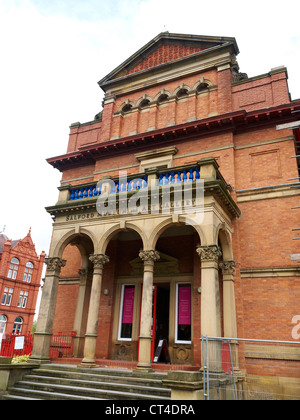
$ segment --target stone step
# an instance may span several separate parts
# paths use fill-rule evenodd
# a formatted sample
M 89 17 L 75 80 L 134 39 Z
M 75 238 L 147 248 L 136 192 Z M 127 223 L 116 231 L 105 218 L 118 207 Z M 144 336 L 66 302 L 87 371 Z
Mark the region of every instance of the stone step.
M 91 373 L 99 375 L 105 375 L 122 377 L 123 376 L 129 377 L 155 379 L 162 380 L 168 377 L 166 372 L 142 372 L 125 368 L 107 368 L 103 367 L 87 368 L 75 365 L 50 364 L 44 364 L 39 368 L 41 369 L 59 370 L 77 372 Z
M 95 398 L 87 396 L 74 395 L 65 393 L 53 392 L 46 391 L 34 389 L 29 389 L 16 386 L 9 389 L 9 394 L 6 395 L 1 399 L 6 400 L 101 400 L 101 398 Z
M 16 383 L 13 387 L 9 388 L 8 393 L 3 399 L 9 400 L 24 400 L 29 399 L 52 400 L 99 400 L 103 399 L 108 400 L 169 400 L 171 397 L 171 390 L 163 386 L 162 380 L 166 378 L 166 373 L 148 372 L 139 372 L 128 369 L 94 368 L 89 369 L 70 365 L 52 365 L 41 365 L 41 367 L 33 369 L 30 374 L 25 375 L 22 380 Z
M 35 398 L 26 396 L 18 395 L 13 395 L 7 394 L 2 397 L 2 400 L 28 400 L 32 401 L 33 400 L 38 400 L 39 402 L 40 398 Z
M 22 392 L 24 396 L 30 397 L 34 396 L 36 391 L 44 391 L 47 398 L 44 399 L 58 399 L 54 397 L 58 394 L 66 394 L 69 396 L 65 399 L 74 399 L 74 397 L 81 397 L 81 399 L 86 399 L 86 397 L 96 399 L 130 400 L 165 400 L 168 398 L 155 395 L 150 395 L 138 393 L 130 392 L 117 391 L 106 389 L 95 389 L 88 387 L 54 384 L 23 380 L 16 383 L 14 387 L 9 388 L 9 394 L 18 395 Z
M 137 385 L 130 383 L 126 380 L 121 381 L 123 382 L 112 382 L 107 379 L 108 381 L 101 381 L 100 377 L 97 381 L 92 380 L 80 379 L 76 377 L 72 378 L 69 376 L 62 377 L 38 375 L 30 374 L 32 375 L 25 375 L 23 379 L 26 381 L 41 383 L 54 384 L 64 385 L 76 388 L 81 387 L 87 387 L 93 389 L 109 390 L 126 392 L 131 393 L 153 395 L 164 397 L 169 397 L 170 393 L 170 390 L 166 388 L 150 386 L 146 383 Z
M 49 369 L 39 368 L 41 369 L 35 369 L 31 372 L 35 375 L 44 376 L 50 377 L 49 376 L 60 378 L 80 379 L 90 381 L 95 381 L 120 383 L 124 383 L 124 379 L 128 383 L 137 385 L 142 384 L 145 386 L 149 386 L 160 387 L 162 384 L 162 379 L 155 379 L 142 377 L 130 376 L 130 372 L 125 376 L 119 376 L 115 374 L 110 374 L 110 372 L 92 373 L 77 371 L 73 370 Z

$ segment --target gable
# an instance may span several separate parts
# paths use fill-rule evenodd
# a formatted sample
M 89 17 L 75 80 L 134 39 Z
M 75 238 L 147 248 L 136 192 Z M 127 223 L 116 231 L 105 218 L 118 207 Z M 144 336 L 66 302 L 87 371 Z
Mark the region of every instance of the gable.
M 149 42 L 97 83 L 101 86 L 107 82 L 145 70 L 146 70 L 178 60 L 183 59 L 192 55 L 201 53 L 206 50 L 231 44 L 234 54 L 238 54 L 239 52 L 235 38 L 229 37 L 220 37 L 193 35 L 172 34 L 168 32 L 163 32 Z
M 154 67 L 158 65 L 166 63 L 201 51 L 205 48 L 197 47 L 180 45 L 162 45 L 156 50 L 145 58 L 138 64 L 133 68 L 128 71 L 127 74 L 131 74 L 136 72 Z
M 25 256 L 36 258 L 37 256 L 34 243 L 33 242 L 30 233 L 30 231 L 25 238 L 16 242 L 15 246 L 13 243 L 12 246 L 14 254 L 18 254 L 27 255 Z

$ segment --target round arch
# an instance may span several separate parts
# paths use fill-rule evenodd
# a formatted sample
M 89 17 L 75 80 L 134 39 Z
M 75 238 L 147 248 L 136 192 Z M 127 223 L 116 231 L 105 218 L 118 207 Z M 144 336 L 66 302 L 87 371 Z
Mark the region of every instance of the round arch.
M 206 243 L 206 239 L 204 234 L 199 225 L 196 225 L 193 220 L 188 218 L 189 217 L 181 216 L 178 219 L 178 221 L 174 221 L 173 217 L 171 217 L 158 224 L 154 229 L 149 239 L 148 245 L 148 249 L 155 249 L 158 240 L 162 233 L 169 228 L 174 226 L 187 225 L 191 226 L 198 233 L 201 245 L 205 245 Z
M 145 94 L 137 101 L 136 106 L 137 108 L 142 109 L 148 107 L 152 102 L 153 101 L 151 97 Z
M 186 85 L 182 83 L 181 85 L 174 90 L 173 95 L 175 97 L 178 99 L 180 99 L 182 97 L 186 97 L 190 94 L 189 93 L 191 90 L 190 86 Z
M 224 223 L 220 223 L 217 228 L 216 231 L 216 243 L 220 242 L 222 248 L 222 252 L 223 260 L 228 261 L 233 260 L 232 239 L 231 233 L 229 232 Z
M 197 92 L 199 93 L 202 89 L 204 90 L 208 89 L 213 86 L 213 84 L 210 80 L 202 78 L 197 82 L 196 82 L 192 89 L 192 90 Z
M 162 90 L 154 97 L 154 102 L 161 103 L 162 103 L 161 100 L 163 98 L 165 98 L 163 102 L 163 103 L 168 102 L 171 96 L 171 92 L 168 91 L 164 89 L 160 89 Z
M 82 257 L 82 266 L 87 267 L 89 263 L 88 258 L 90 254 L 94 253 L 96 243 L 96 239 L 94 237 L 92 233 L 84 229 L 80 229 L 80 233 L 75 233 L 75 229 L 73 229 L 67 233 L 59 240 L 50 256 L 53 257 L 57 257 L 62 258 L 63 253 L 65 249 L 68 245 L 72 243 L 77 246 L 79 250 Z
M 119 113 L 123 113 L 123 114 L 131 111 L 135 106 L 134 102 L 131 101 L 127 99 L 121 104 L 118 110 Z
M 108 229 L 102 236 L 99 243 L 97 248 L 99 253 L 101 254 L 105 254 L 106 252 L 107 247 L 110 241 L 114 236 L 120 232 L 124 232 L 128 230 L 132 230 L 136 232 L 140 237 L 141 240 L 143 244 L 143 246 L 144 250 L 147 242 L 145 235 L 141 229 L 139 227 L 132 223 L 127 223 L 127 221 L 125 227 L 121 226 L 121 224 L 116 225 Z

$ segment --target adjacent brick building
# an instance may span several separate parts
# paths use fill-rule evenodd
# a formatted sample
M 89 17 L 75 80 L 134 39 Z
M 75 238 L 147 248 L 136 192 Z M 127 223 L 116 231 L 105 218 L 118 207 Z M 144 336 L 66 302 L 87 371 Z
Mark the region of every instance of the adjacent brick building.
M 300 314 L 299 264 L 290 257 L 299 251 L 295 230 L 299 225 L 299 211 L 291 209 L 299 205 L 299 170 L 295 148 L 299 139 L 299 130 L 293 125 L 300 107 L 300 100 L 292 100 L 288 89 L 286 68 L 279 67 L 252 78 L 240 72 L 236 58 L 239 52 L 235 38 L 170 34 L 166 32 L 157 36 L 98 83 L 105 94 L 102 111 L 91 122 L 71 124 L 67 154 L 48 159 L 49 164 L 61 171 L 62 177 L 58 202 L 47 210 L 55 219 L 46 279 L 33 358 L 47 358 L 51 331 L 77 331 L 75 354 L 87 366 L 99 359 L 136 361 L 139 369 L 149 369 L 159 339 L 166 339 L 172 365 L 201 366 L 201 335 L 292 341 L 293 317 Z M 174 186 L 189 186 L 194 206 L 198 180 L 204 181 L 203 218 L 198 222 L 182 209 L 188 203 L 184 196 L 176 197 Z M 299 354 L 292 360 L 279 360 L 287 369 L 283 376 L 299 377 Z M 243 369 L 248 346 L 241 345 L 235 356 L 236 368 Z M 96 205 L 100 193 L 109 192 L 112 202 L 101 212 Z M 136 213 L 128 211 L 128 204 L 138 191 L 140 201 L 131 202 L 140 210 Z M 157 180 L 158 208 L 150 185 Z M 169 204 L 160 200 L 171 185 Z M 272 375 L 265 369 L 261 374 Z
M 25 335 L 31 332 L 35 313 L 38 294 L 41 284 L 41 279 L 45 255 L 44 251 L 40 256 L 37 255 L 34 244 L 31 237 L 31 230 L 24 239 L 16 240 L 10 240 L 4 233 L 0 234 L 0 329 L 0 333 L 5 336 L 6 334 Z

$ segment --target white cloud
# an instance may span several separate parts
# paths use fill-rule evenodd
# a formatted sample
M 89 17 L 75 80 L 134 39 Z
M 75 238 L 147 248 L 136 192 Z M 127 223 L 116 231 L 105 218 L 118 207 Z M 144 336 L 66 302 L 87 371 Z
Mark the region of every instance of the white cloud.
M 300 98 L 300 83 L 298 79 L 300 36 L 298 21 L 299 11 L 299 1 L 287 0 L 283 7 L 282 2 L 254 0 L 246 5 L 238 1 L 216 1 L 211 3 L 200 0 L 120 0 L 112 2 L 96 0 L 65 0 L 46 2 L 42 0 L 0 0 L 0 35 L 1 51 L 0 84 L 0 109 L 1 121 L 0 136 L 2 177 L 1 182 L 0 227 L 7 225 L 6 233 L 14 239 L 25 236 L 30 226 L 39 252 L 44 248 L 47 253 L 51 237 L 51 219 L 43 207 L 55 204 L 57 199 L 60 174 L 45 162 L 45 158 L 66 153 L 70 123 L 77 121 L 84 122 L 91 120 L 100 109 L 103 95 L 96 82 L 103 77 L 159 33 L 165 30 L 172 32 L 236 37 L 241 52 L 238 59 L 242 71 L 252 76 L 267 72 L 273 67 L 285 64 L 288 68 L 291 94 L 294 99 Z

